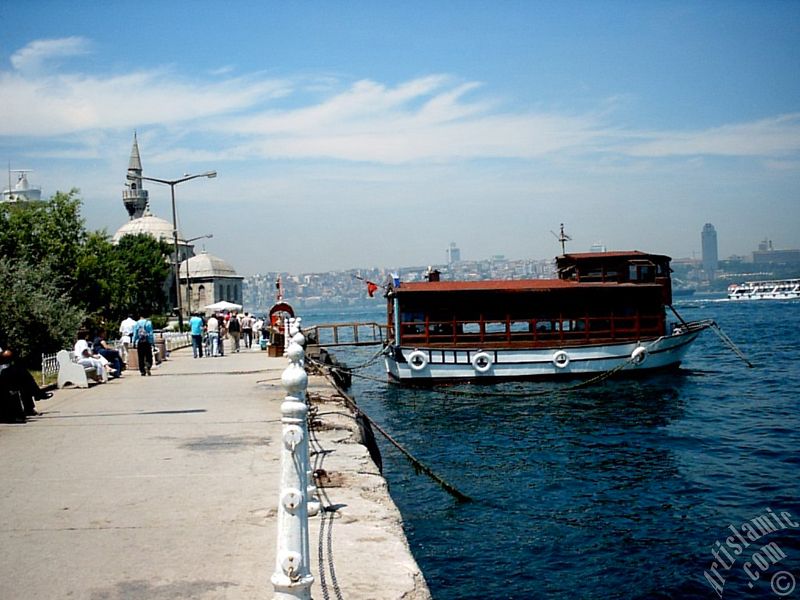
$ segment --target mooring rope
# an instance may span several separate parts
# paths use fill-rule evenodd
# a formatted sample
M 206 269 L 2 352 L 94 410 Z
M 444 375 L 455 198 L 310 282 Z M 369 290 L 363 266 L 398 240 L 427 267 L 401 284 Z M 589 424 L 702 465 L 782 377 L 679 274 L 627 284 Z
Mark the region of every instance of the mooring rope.
M 754 368 L 755 365 L 749 361 L 743 353 L 715 321 L 711 321 L 710 327 L 722 341 L 726 345 L 744 362 L 746 363 L 749 368 Z
M 428 466 L 418 459 L 407 449 L 394 438 L 366 413 L 362 410 L 351 396 L 339 386 L 330 374 L 330 369 L 324 369 L 320 368 L 320 372 L 338 393 L 354 413 L 361 416 L 389 442 L 404 455 L 407 460 L 411 463 L 417 473 L 423 473 L 436 482 L 441 487 L 460 502 L 471 502 L 472 498 L 462 492 L 436 473 Z M 318 367 L 330 367 L 330 365 L 324 365 L 310 358 L 308 361 Z

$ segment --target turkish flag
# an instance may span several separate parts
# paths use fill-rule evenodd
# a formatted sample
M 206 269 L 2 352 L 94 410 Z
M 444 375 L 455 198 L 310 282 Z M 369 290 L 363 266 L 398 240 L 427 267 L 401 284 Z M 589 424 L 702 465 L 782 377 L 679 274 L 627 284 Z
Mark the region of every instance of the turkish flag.
M 378 290 L 378 285 L 370 281 L 367 281 L 367 289 L 369 297 L 374 297 L 374 293 Z

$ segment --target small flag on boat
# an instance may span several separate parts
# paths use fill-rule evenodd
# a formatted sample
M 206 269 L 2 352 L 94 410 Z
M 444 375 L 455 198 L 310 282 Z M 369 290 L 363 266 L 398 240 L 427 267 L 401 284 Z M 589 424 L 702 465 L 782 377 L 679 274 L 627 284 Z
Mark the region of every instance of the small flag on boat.
M 367 286 L 367 290 L 369 297 L 374 297 L 374 293 L 378 290 L 379 286 L 373 282 L 366 280 Z

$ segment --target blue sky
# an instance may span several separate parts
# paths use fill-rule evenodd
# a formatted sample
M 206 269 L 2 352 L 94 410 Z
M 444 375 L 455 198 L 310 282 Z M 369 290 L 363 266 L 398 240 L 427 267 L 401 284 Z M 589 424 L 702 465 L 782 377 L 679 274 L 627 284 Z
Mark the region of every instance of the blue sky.
M 551 233 L 564 221 L 575 252 L 601 241 L 611 249 L 641 249 L 683 257 L 699 254 L 701 226 L 708 221 L 717 227 L 721 256 L 750 253 L 765 236 L 778 248 L 800 248 L 800 2 L 260 2 L 33 2 L 0 4 L 0 150 L 3 164 L 35 170 L 30 177 L 47 195 L 74 187 L 81 189 L 87 226 L 113 232 L 128 219 L 120 199 L 133 135 L 137 130 L 145 176 L 170 179 L 215 169 L 218 179 L 189 181 L 177 188 L 179 224 L 183 238 L 213 233 L 206 249 L 232 262 L 242 274 L 279 270 L 295 272 L 444 262 L 447 244 L 457 242 L 466 260 L 503 254 L 510 258 L 549 258 L 560 250 Z M 170 220 L 169 188 L 149 184 L 152 212 Z

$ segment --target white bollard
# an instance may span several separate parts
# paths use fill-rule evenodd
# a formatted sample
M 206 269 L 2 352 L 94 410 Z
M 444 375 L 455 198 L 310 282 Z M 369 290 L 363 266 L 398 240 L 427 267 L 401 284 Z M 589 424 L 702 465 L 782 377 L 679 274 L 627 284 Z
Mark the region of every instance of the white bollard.
M 271 578 L 275 593 L 274 600 L 311 600 L 310 589 L 314 579 L 310 572 L 310 560 L 307 494 L 309 465 L 307 421 L 307 406 L 305 402 L 305 394 L 308 378 L 302 365 L 304 354 L 302 346 L 292 341 L 287 350 L 290 365 L 284 370 L 281 381 L 288 394 L 281 406 L 282 418 L 281 484 L 278 511 L 278 534 L 275 570 Z
M 309 516 L 316 516 L 319 512 L 321 506 L 318 495 L 318 491 L 314 481 L 313 473 L 311 466 L 310 455 L 309 457 L 309 469 L 307 473 L 307 511 Z M 290 320 L 290 325 L 289 332 L 291 336 L 291 342 L 303 347 L 305 343 L 305 337 L 302 333 L 301 328 L 301 318 L 299 317 Z M 304 366 L 304 353 L 301 366 Z

